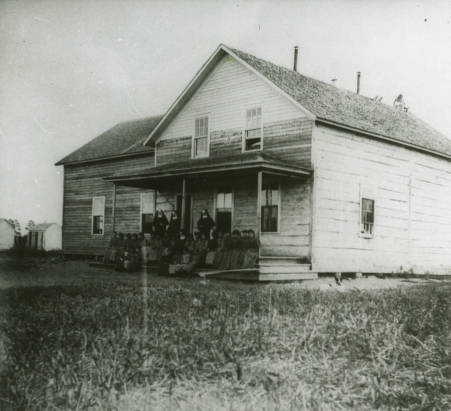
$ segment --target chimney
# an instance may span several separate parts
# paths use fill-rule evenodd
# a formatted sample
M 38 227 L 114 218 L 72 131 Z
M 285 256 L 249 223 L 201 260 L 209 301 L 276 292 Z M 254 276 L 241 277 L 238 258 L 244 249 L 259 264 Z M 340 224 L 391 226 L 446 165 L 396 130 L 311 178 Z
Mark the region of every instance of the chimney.
M 298 56 L 298 46 L 295 46 L 294 49 L 294 56 L 293 69 L 296 73 L 297 72 Z
M 357 73 L 357 88 L 356 93 L 359 94 L 360 92 L 360 83 L 361 73 L 359 70 Z

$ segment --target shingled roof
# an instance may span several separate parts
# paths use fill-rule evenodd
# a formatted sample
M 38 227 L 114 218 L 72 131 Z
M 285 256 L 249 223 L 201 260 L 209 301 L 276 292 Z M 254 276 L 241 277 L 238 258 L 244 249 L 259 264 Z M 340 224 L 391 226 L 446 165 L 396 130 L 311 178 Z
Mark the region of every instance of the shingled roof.
M 324 120 L 397 140 L 402 143 L 406 143 L 451 156 L 451 140 L 409 112 L 401 111 L 393 107 L 356 93 L 341 89 L 331 85 L 261 59 L 239 50 L 225 47 L 225 51 L 229 50 L 250 66 L 272 82 L 315 116 L 318 121 Z
M 142 144 L 161 119 L 161 116 L 154 116 L 141 119 L 124 122 L 118 124 L 98 136 L 56 163 L 58 165 L 98 160 L 122 155 L 133 154 L 152 151 L 153 149 Z
M 311 170 L 286 161 L 271 153 L 272 154 L 260 151 L 256 152 L 247 152 L 219 158 L 206 157 L 165 164 L 136 171 L 128 172 L 120 171 L 104 179 L 117 182 L 129 180 L 168 178 L 168 177 L 205 174 L 209 175 L 216 172 L 227 172 L 248 169 L 248 170 L 255 169 L 276 170 L 280 173 L 284 173 L 305 176 L 310 174 Z

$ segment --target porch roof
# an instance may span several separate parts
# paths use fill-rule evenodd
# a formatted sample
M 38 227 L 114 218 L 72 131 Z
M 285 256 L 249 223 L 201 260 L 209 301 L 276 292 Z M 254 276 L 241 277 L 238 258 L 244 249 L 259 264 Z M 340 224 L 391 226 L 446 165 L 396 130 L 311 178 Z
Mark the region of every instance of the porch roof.
M 232 156 L 217 158 L 200 158 L 174 163 L 167 164 L 126 174 L 122 173 L 117 173 L 105 179 L 114 182 L 120 185 L 139 185 L 140 181 L 144 183 L 149 181 L 182 176 L 200 176 L 208 174 L 250 171 L 265 171 L 271 174 L 275 174 L 293 177 L 304 177 L 310 175 L 311 170 L 285 161 L 271 154 L 260 152 L 251 152 Z

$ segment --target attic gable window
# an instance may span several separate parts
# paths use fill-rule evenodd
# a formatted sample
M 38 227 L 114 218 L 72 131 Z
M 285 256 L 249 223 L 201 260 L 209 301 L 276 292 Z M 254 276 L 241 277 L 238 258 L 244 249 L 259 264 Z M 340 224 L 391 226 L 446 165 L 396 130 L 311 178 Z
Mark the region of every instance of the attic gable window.
M 261 107 L 257 107 L 246 110 L 246 125 L 244 133 L 243 151 L 249 151 L 258 150 L 262 149 L 262 111 Z
M 105 203 L 105 196 L 99 197 L 92 197 L 92 234 L 97 235 L 104 235 L 104 225 Z
M 209 139 L 208 120 L 208 116 L 203 116 L 205 117 L 200 117 L 195 119 L 195 130 L 193 142 L 193 153 L 192 158 L 206 157 L 210 156 L 209 155 Z
M 361 234 L 365 236 L 372 237 L 374 234 L 374 209 L 375 201 L 371 199 L 366 198 L 362 198 L 361 203 Z

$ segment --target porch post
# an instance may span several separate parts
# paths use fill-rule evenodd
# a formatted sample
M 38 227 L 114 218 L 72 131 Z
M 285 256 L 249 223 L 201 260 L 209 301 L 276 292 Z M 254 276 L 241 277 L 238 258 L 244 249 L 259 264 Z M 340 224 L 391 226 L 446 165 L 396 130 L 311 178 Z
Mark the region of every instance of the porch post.
M 181 208 L 180 227 L 183 230 L 185 226 L 185 215 L 186 189 L 186 179 L 184 176 L 182 179 L 182 189 Z
M 113 190 L 112 207 L 112 232 L 115 231 L 115 215 L 116 197 L 116 185 L 114 181 L 113 184 Z
M 262 200 L 261 196 L 262 188 L 262 171 L 258 171 L 257 178 L 257 214 L 256 212 L 257 217 L 257 221 L 256 230 L 257 237 L 260 241 L 261 223 L 261 208 Z

